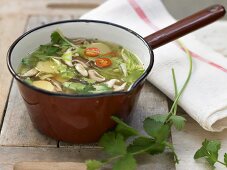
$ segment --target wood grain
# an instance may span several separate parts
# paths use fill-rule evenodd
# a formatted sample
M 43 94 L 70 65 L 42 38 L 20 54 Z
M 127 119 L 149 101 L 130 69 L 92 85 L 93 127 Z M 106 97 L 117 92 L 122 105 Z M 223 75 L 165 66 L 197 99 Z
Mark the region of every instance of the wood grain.
M 51 3 L 47 4 L 48 9 L 49 8 L 58 9 L 89 9 L 97 7 L 100 4 L 96 3 L 83 3 L 79 2 L 81 3 Z
M 86 165 L 84 163 L 68 162 L 21 162 L 14 165 L 14 170 L 54 170 L 52 169 L 57 170 L 86 170 Z
M 12 88 L 9 99 L 8 103 L 8 107 L 6 113 L 0 137 L 0 145 L 5 146 L 48 146 L 55 147 L 57 146 L 57 142 L 39 133 L 33 126 L 25 106 L 22 97 L 21 97 L 16 84 L 14 81 Z
M 74 15 L 57 15 L 53 16 L 39 15 L 31 15 L 33 16 L 29 16 L 27 25 L 26 26 L 26 31 L 30 30 L 34 28 L 48 23 L 53 22 L 64 20 L 67 20 L 75 18 Z
M 0 14 L 5 14 L 3 15 L 12 14 L 27 15 L 25 16 L 32 15 L 53 15 L 51 16 L 60 15 L 70 15 L 75 13 L 79 13 L 81 14 L 97 6 L 103 2 L 105 1 L 103 0 L 63 0 L 65 1 L 59 0 L 54 0 L 56 1 L 50 0 L 11 0 L 9 1 L 5 0 L 1 0 L 0 3 Z M 69 7 L 70 4 L 71 8 L 67 8 L 65 7 Z M 83 7 L 84 8 L 79 8 L 79 7 Z
M 85 160 L 90 159 L 104 159 L 105 155 L 99 150 L 89 149 L 78 150 L 73 148 L 57 148 L 23 147 L 0 147 L 0 164 L 1 170 L 12 170 L 15 163 L 24 162 L 36 161 L 47 162 L 78 162 L 83 163 Z M 139 170 L 175 170 L 172 159 L 172 154 L 166 153 L 165 154 L 153 155 L 155 156 L 146 155 L 141 157 L 137 157 L 138 169 Z
M 0 15 L 0 41 L 0 57 L 1 55 L 0 66 L 1 71 L 0 74 L 0 121 L 3 118 L 6 105 L 7 98 L 8 96 L 12 78 L 8 70 L 6 62 L 6 57 L 7 51 L 9 47 L 16 37 L 17 37 L 24 31 L 24 27 L 26 23 L 27 19 L 27 18 L 23 16 L 11 15 L 4 16 Z M 17 29 L 15 29 L 15 25 L 17 25 Z
M 15 163 L 24 162 L 36 161 L 47 162 L 79 162 L 83 163 L 85 160 L 90 159 L 95 159 L 104 158 L 102 153 L 100 151 L 96 150 L 82 150 L 63 148 L 51 148 L 31 147 L 0 147 L 0 169 L 3 170 L 12 170 Z

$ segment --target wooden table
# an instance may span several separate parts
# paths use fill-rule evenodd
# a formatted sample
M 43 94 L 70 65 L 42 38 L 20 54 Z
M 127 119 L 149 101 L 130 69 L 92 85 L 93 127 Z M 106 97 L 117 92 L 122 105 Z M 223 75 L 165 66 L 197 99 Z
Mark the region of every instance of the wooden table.
M 102 158 L 102 154 L 99 148 L 94 145 L 73 145 L 58 141 L 52 139 L 39 133 L 33 126 L 31 122 L 20 95 L 16 84 L 8 71 L 5 61 L 6 52 L 9 46 L 20 34 L 37 26 L 47 23 L 60 20 L 77 18 L 86 12 L 99 5 L 104 0 L 82 0 L 66 1 L 58 0 L 54 1 L 48 0 L 29 0 L 12 0 L 8 3 L 7 0 L 1 0 L 0 3 L 0 49 L 1 58 L 0 63 L 1 72 L 0 73 L 0 117 L 1 121 L 0 128 L 1 132 L 0 137 L 0 170 L 11 170 L 15 162 L 28 161 L 46 161 L 69 162 L 82 162 L 87 159 L 98 158 Z M 172 139 L 183 163 L 175 167 L 173 160 L 173 155 L 168 152 L 160 155 L 138 157 L 139 169 L 144 170 L 148 170 L 152 169 L 156 170 L 190 169 L 190 165 L 186 162 L 193 159 L 191 156 L 187 158 L 187 153 L 192 153 L 196 148 L 190 149 L 191 145 L 187 142 L 182 144 L 181 136 L 187 134 L 188 130 L 193 129 L 199 134 L 204 132 L 194 121 L 189 118 L 189 124 L 187 124 L 185 131 L 177 132 L 172 128 L 173 139 Z M 141 130 L 144 117 L 154 114 L 168 113 L 168 99 L 157 89 L 148 83 L 146 83 L 137 106 L 129 121 L 132 125 Z M 200 165 L 201 169 L 207 166 Z M 192 135 L 187 137 L 193 138 L 193 132 Z M 186 163 L 187 167 L 184 166 Z

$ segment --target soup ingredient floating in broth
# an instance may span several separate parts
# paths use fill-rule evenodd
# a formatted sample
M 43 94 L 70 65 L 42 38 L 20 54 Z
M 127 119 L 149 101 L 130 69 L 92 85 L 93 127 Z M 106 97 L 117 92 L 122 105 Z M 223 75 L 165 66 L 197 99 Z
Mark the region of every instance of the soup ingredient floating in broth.
M 19 69 L 19 76 L 27 83 L 41 89 L 53 92 L 72 94 L 88 94 L 118 91 L 127 91 L 132 84 L 145 72 L 142 64 L 136 56 L 126 49 L 121 46 L 116 44 L 95 39 L 76 38 L 72 39 L 67 38 L 58 30 L 51 34 L 51 42 L 45 45 L 41 45 L 33 52 L 24 58 L 22 60 Z

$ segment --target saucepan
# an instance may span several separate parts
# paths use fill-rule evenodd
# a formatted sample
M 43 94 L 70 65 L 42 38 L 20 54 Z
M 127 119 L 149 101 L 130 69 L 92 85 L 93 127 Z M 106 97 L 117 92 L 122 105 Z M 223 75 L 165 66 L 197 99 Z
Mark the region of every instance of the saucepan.
M 9 49 L 7 59 L 8 68 L 15 79 L 17 83 L 22 97 L 28 110 L 31 119 L 35 127 L 41 132 L 57 140 L 75 143 L 87 143 L 97 141 L 103 133 L 109 129 L 114 127 L 115 123 L 111 120 L 111 116 L 115 115 L 124 119 L 128 116 L 135 106 L 144 83 L 153 66 L 154 60 L 153 50 L 184 35 L 213 22 L 226 14 L 223 6 L 219 5 L 214 5 L 190 16 L 144 38 L 135 32 L 122 26 L 107 22 L 92 20 L 71 20 L 56 22 L 41 26 L 31 30 L 25 33 L 14 42 Z M 40 45 L 50 42 L 49 38 L 52 32 L 59 28 L 68 37 L 76 37 L 95 38 L 119 44 L 133 52 L 138 56 L 144 65 L 145 71 L 143 75 L 134 83 L 128 91 L 122 92 L 112 92 L 97 94 L 81 95 L 77 95 L 49 92 L 32 86 L 21 80 L 17 72 L 21 59 L 34 50 Z

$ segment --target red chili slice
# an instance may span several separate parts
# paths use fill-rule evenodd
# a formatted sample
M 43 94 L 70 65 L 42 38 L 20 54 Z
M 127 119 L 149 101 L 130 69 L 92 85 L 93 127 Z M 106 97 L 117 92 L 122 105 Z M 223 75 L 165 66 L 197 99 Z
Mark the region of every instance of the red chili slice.
M 116 57 L 117 56 L 117 52 L 108 52 L 110 53 L 106 53 L 101 56 L 109 56 Z
M 86 48 L 85 51 L 85 55 L 91 57 L 96 57 L 100 54 L 100 50 L 97 48 Z
M 99 58 L 95 60 L 95 63 L 97 67 L 103 68 L 108 67 L 112 65 L 112 61 L 108 58 Z

